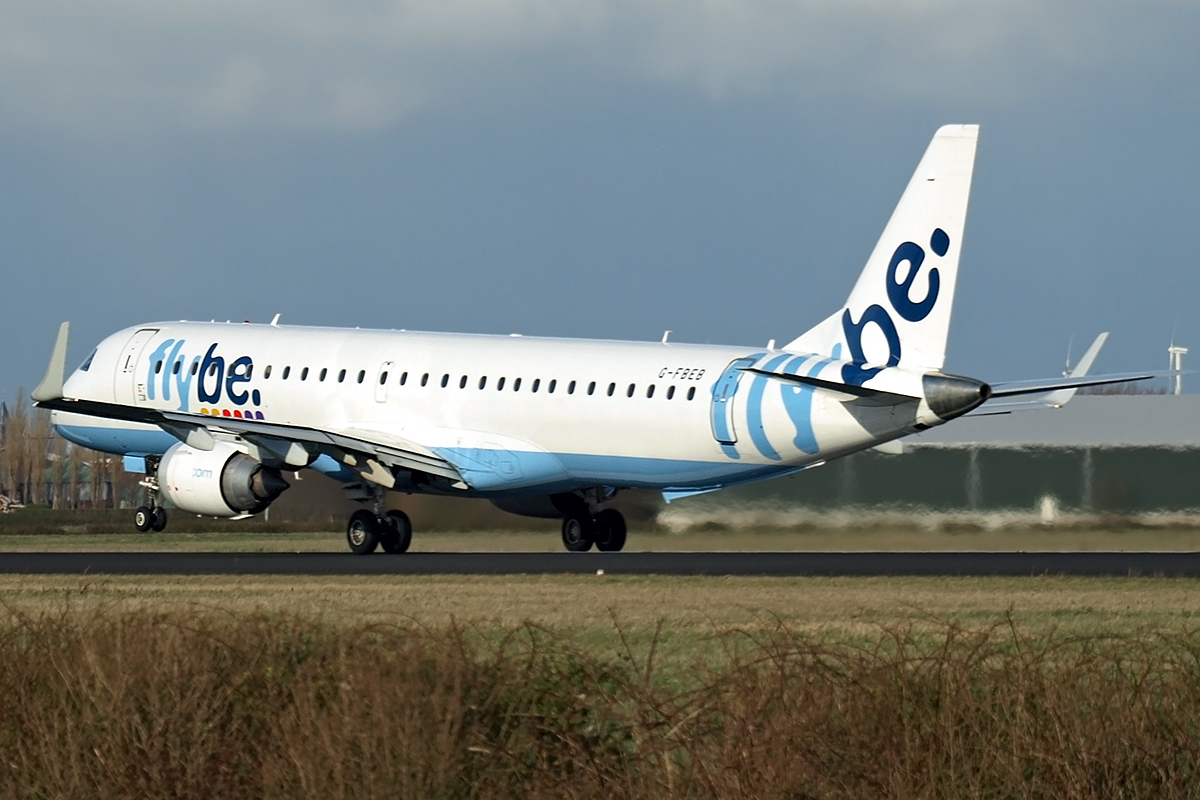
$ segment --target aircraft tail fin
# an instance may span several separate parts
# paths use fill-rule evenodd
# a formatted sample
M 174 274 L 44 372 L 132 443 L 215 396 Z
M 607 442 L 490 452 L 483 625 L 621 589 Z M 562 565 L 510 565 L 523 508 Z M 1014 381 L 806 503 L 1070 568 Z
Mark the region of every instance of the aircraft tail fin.
M 978 125 L 945 125 L 936 132 L 843 308 L 787 345 L 784 350 L 822 355 L 863 364 L 939 369 L 943 366 L 979 129 Z

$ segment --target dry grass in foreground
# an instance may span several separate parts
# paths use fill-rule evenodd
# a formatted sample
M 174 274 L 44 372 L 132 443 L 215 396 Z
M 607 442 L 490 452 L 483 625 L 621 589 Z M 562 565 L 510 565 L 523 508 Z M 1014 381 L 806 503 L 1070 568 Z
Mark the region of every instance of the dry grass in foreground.
M 5 615 L 0 630 L 0 794 L 11 797 L 605 798 L 963 798 L 972 797 L 1169 798 L 1194 796 L 1200 777 L 1200 630 L 1133 636 L 1030 636 L 1007 622 L 974 632 L 947 624 L 932 638 L 894 627 L 854 641 L 800 633 L 783 626 L 717 635 L 718 655 L 672 676 L 657 675 L 653 639 L 646 647 L 628 646 L 616 657 L 601 657 L 535 625 L 503 629 L 325 625 L 307 618 L 215 613 L 182 614 L 111 610 Z

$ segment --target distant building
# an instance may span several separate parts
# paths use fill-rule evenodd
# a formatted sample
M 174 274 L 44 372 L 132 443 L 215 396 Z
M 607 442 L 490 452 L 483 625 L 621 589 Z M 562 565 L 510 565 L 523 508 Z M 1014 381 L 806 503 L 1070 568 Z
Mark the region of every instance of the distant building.
M 1069 514 L 1172 515 L 1200 513 L 1200 395 L 1110 395 L 1076 397 L 1063 408 L 964 418 L 905 439 L 903 454 L 859 453 L 786 478 L 738 487 L 674 503 L 659 519 L 668 525 L 673 512 L 706 514 L 719 508 L 799 509 L 816 514 L 853 510 L 859 512 L 928 512 L 963 516 L 1008 512 L 1048 522 Z

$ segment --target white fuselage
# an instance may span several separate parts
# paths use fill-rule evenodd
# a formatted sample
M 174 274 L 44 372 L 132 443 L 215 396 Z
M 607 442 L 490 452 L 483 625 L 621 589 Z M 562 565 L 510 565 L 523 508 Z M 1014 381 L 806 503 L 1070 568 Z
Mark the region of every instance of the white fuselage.
M 182 322 L 149 324 L 120 331 L 104 340 L 88 363 L 65 382 L 66 396 L 191 414 L 258 419 L 271 423 L 356 434 L 381 442 L 416 443 L 455 465 L 473 494 L 567 491 L 590 486 L 641 487 L 681 490 L 715 487 L 796 470 L 941 422 L 919 398 L 890 405 L 867 403 L 837 392 L 786 383 L 736 369 L 731 363 L 814 377 L 837 373 L 839 363 L 830 358 L 744 347 Z M 96 449 L 135 455 L 158 455 L 179 440 L 155 425 L 107 420 L 57 410 L 54 423 L 66 438 Z

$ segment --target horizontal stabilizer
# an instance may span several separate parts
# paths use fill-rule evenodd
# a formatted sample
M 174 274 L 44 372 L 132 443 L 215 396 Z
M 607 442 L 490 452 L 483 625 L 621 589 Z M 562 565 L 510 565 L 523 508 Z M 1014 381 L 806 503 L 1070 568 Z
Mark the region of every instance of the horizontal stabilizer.
M 891 403 L 907 400 L 920 399 L 909 395 L 888 392 L 847 383 L 822 379 L 804 375 L 776 372 L 750 367 L 742 368 L 742 371 L 760 375 L 785 382 L 809 386 L 861 398 L 879 399 Z
M 1091 386 L 1097 386 L 1139 381 L 1182 374 L 1180 371 L 1152 371 L 1077 377 L 1068 377 L 1053 379 L 992 383 L 992 398 L 1027 395 Z

